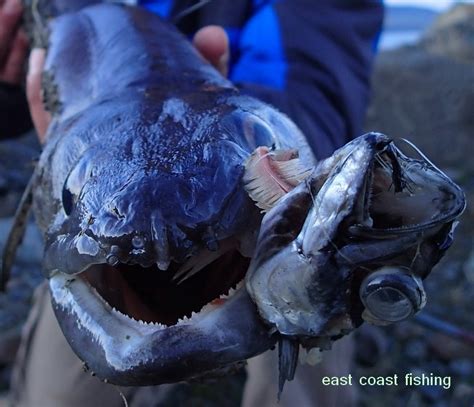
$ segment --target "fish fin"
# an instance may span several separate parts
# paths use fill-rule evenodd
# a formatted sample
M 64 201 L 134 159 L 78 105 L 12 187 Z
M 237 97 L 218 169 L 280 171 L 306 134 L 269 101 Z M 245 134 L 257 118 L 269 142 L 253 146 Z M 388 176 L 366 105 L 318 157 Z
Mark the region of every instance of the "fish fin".
M 6 241 L 5 248 L 2 257 L 2 266 L 0 272 L 0 292 L 5 291 L 7 283 L 9 279 L 12 266 L 16 256 L 16 252 L 23 238 L 26 229 L 28 217 L 33 201 L 32 196 L 32 191 L 35 177 L 35 173 L 33 173 L 26 187 L 14 216 L 13 223 Z
M 278 400 L 279 402 L 284 385 L 286 381 L 292 381 L 294 378 L 297 366 L 299 350 L 299 345 L 297 340 L 285 336 L 281 336 L 279 340 L 279 346 L 278 350 L 279 356 L 279 381 Z
M 245 164 L 245 171 L 243 179 L 244 186 L 251 199 L 255 201 L 256 205 L 265 212 L 272 208 L 278 201 L 278 200 L 302 181 L 310 174 L 312 168 L 304 165 L 299 158 L 296 150 L 275 150 L 271 151 L 268 147 L 259 147 L 250 155 Z

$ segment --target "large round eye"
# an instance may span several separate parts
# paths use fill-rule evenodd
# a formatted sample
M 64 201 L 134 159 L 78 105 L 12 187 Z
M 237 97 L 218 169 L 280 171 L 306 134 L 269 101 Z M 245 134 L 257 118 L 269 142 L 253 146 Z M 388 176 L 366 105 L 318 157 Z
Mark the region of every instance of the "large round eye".
M 62 205 L 67 216 L 70 215 L 83 187 L 86 183 L 93 175 L 93 166 L 87 158 L 79 161 L 71 170 L 64 183 L 62 191 Z
M 63 208 L 67 216 L 71 214 L 74 203 L 74 199 L 72 194 L 66 184 L 63 186 L 62 195 L 62 202 Z
M 384 267 L 367 276 L 361 285 L 360 290 L 360 298 L 366 309 L 364 318 L 372 322 L 388 323 L 399 322 L 408 318 L 422 309 L 426 302 L 426 297 L 421 280 L 409 272 L 407 268 L 388 267 Z

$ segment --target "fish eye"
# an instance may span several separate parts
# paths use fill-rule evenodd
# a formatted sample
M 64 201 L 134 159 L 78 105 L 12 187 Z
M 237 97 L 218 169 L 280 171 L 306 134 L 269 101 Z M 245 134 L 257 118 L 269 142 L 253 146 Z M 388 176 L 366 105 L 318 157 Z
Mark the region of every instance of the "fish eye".
M 69 189 L 68 188 L 66 184 L 63 186 L 62 193 L 62 205 L 65 212 L 68 217 L 72 211 L 74 203 L 74 199 L 73 195 Z
M 410 317 L 422 309 L 426 301 L 426 297 L 421 280 L 417 277 L 410 273 L 409 269 L 393 267 L 384 267 L 367 276 L 360 287 L 360 297 L 362 302 L 366 309 L 366 313 L 370 315 L 368 319 L 376 322 L 389 323 L 400 322 Z
M 62 205 L 67 216 L 69 216 L 71 213 L 84 185 L 93 177 L 94 169 L 88 160 L 83 160 L 74 166 L 66 178 L 62 190 Z

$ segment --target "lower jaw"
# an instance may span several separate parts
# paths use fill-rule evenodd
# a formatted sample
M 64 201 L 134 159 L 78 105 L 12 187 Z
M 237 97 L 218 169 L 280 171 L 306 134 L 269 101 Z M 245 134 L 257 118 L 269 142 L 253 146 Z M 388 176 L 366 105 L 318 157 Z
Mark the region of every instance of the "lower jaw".
M 270 335 L 268 327 L 263 324 L 244 287 L 240 288 L 227 300 L 205 312 L 198 313 L 171 326 L 154 323 L 146 323 L 132 319 L 109 306 L 83 278 L 57 273 L 50 279 L 49 283 L 54 310 L 64 335 L 75 352 L 99 378 L 118 385 L 152 385 L 186 380 L 223 368 L 261 353 L 273 346 L 276 339 Z

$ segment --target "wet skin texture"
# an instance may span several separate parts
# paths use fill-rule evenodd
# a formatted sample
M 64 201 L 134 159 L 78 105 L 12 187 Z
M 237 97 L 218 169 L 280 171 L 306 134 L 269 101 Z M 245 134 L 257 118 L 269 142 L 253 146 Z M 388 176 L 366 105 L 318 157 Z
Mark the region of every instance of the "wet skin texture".
M 365 321 L 380 324 L 393 323 L 410 317 L 426 304 L 422 282 L 452 242 L 453 224 L 465 206 L 463 193 L 451 180 L 421 155 L 417 160 L 406 156 L 384 135 L 372 132 L 347 144 L 317 166 L 303 136 L 287 117 L 260 101 L 244 96 L 200 57 L 186 39 L 159 18 L 138 9 L 109 5 L 97 5 L 53 19 L 47 31 L 48 47 L 44 85 L 46 104 L 54 116 L 35 177 L 34 202 L 36 217 L 46 236 L 44 267 L 58 321 L 72 348 L 100 378 L 122 385 L 146 385 L 185 380 L 208 373 L 224 372 L 230 365 L 265 351 L 280 340 L 280 386 L 294 375 L 299 346 L 324 348 Z M 245 162 L 258 146 L 270 147 L 266 160 L 276 150 L 298 150 L 301 168 L 315 168 L 311 175 L 286 195 L 263 217 L 244 189 Z M 232 297 L 221 297 L 245 278 L 245 282 Z
M 169 281 L 179 264 L 200 252 L 218 252 L 223 242 L 229 242 L 247 257 L 252 253 L 242 248 L 258 231 L 261 215 L 241 185 L 244 159 L 259 145 L 298 149 L 309 166 L 313 159 L 301 134 L 288 118 L 262 102 L 242 95 L 201 58 L 181 34 L 155 16 L 138 9 L 107 5 L 98 5 L 54 19 L 50 25 L 44 84 L 46 104 L 54 116 L 36 175 L 34 202 L 36 217 L 46 236 L 44 271 L 50 282 L 54 307 L 63 332 L 75 351 L 98 376 L 114 383 L 129 385 L 174 382 L 224 367 L 262 352 L 272 346 L 275 340 L 261 321 L 245 290 L 241 290 L 216 312 L 206 318 L 169 327 L 146 325 L 116 314 L 89 289 L 83 278 L 67 277 L 88 270 L 88 282 L 102 279 L 105 271 L 90 267 L 128 266 L 163 275 Z M 109 302 L 123 312 L 151 322 L 163 322 L 144 316 L 143 306 L 134 314 L 126 304 Z M 233 279 L 217 297 L 237 282 L 227 266 L 221 270 L 221 281 Z M 103 287 L 110 285 L 111 276 L 95 288 L 108 299 L 114 296 Z M 188 288 L 186 295 L 198 295 Z M 169 316 L 175 323 L 179 315 Z

